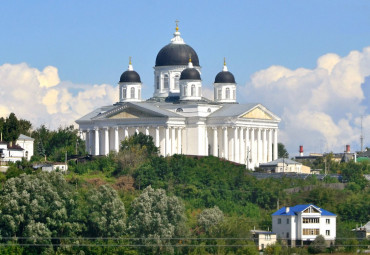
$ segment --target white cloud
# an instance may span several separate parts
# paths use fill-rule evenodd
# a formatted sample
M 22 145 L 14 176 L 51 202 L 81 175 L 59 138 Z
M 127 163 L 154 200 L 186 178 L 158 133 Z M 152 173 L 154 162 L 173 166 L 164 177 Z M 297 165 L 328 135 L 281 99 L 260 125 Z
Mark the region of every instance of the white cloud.
M 14 112 L 17 117 L 30 120 L 35 128 L 43 124 L 51 128 L 55 128 L 66 125 L 75 124 L 74 121 L 84 115 L 98 106 L 109 105 L 117 101 L 118 97 L 118 92 L 116 87 L 107 84 L 95 85 L 90 85 L 72 84 L 69 82 L 61 82 L 58 73 L 58 68 L 51 66 L 47 66 L 41 71 L 35 68 L 30 67 L 25 63 L 19 64 L 5 64 L 0 66 L 0 117 L 4 117 L 8 116 L 10 112 Z M 81 91 L 74 95 L 71 90 L 75 86 Z
M 350 144 L 359 150 L 360 124 L 360 116 L 364 115 L 364 122 L 370 124 L 370 116 L 367 111 L 369 96 L 364 94 L 364 86 L 370 86 L 364 82 L 366 77 L 370 75 L 370 46 L 360 51 L 353 51 L 343 57 L 331 53 L 321 56 L 317 61 L 317 66 L 313 69 L 299 68 L 294 70 L 281 66 L 272 66 L 264 70 L 259 71 L 252 75 L 251 81 L 241 88 L 248 101 L 257 101 L 263 103 L 282 118 L 280 137 L 281 141 L 285 144 L 293 155 L 297 154 L 299 144 L 304 146 L 306 152 L 316 152 L 331 151 L 338 152 L 343 151 L 345 145 Z

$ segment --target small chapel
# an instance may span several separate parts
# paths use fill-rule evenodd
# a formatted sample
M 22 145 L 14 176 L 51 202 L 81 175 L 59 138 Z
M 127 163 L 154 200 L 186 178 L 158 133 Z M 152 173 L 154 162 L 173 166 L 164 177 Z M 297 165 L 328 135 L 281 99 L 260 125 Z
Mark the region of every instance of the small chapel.
M 163 47 L 157 55 L 154 70 L 154 96 L 144 101 L 141 96 L 142 86 L 140 76 L 134 69 L 130 59 L 128 69 L 123 72 L 118 83 L 119 95 L 119 101 L 111 105 L 99 107 L 76 121 L 86 143 L 86 151 L 93 155 L 106 155 L 112 151 L 118 152 L 121 141 L 136 133 L 141 132 L 152 137 L 162 156 L 169 156 L 176 154 L 203 156 L 213 155 L 236 163 L 243 164 L 248 168 L 258 167 L 260 163 L 265 163 L 277 159 L 278 151 L 278 125 L 281 119 L 259 103 L 238 104 L 237 99 L 237 85 L 234 75 L 228 70 L 225 60 L 222 69 L 215 77 L 214 84 L 214 100 L 210 100 L 202 96 L 202 90 L 201 69 L 197 53 L 192 47 L 185 43 L 176 24 L 176 29 L 170 43 Z

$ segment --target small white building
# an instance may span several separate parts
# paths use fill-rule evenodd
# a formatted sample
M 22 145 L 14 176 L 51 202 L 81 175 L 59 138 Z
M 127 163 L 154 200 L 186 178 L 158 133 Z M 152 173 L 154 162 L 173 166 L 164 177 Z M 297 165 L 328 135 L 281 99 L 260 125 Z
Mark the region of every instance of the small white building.
M 251 230 L 252 236 L 255 243 L 258 246 L 258 250 L 263 250 L 269 245 L 273 245 L 275 244 L 277 240 L 277 234 L 269 231 L 261 230 Z
M 27 159 L 29 161 L 34 154 L 34 139 L 25 135 L 21 134 L 20 134 L 19 138 L 16 140 L 16 144 L 20 146 L 20 147 L 24 149 L 24 155 L 23 157 Z
M 303 163 L 298 162 L 285 158 L 279 158 L 277 159 L 266 163 L 262 163 L 258 166 L 262 169 L 267 172 L 276 173 L 301 173 L 310 174 L 310 167 L 308 167 L 301 164 Z
M 329 244 L 334 242 L 336 237 L 336 215 L 312 204 L 306 204 L 302 205 L 297 205 L 293 207 L 283 207 L 274 213 L 272 215 L 272 231 L 275 232 L 280 239 L 285 240 L 291 245 L 307 243 L 313 241 L 318 235 L 322 235 Z
M 64 172 L 68 170 L 68 164 L 63 162 L 40 162 L 42 163 L 37 163 L 33 164 L 33 168 L 36 169 L 42 168 L 42 171 L 50 172 L 58 170 Z
M 6 165 L 8 161 L 9 162 L 14 162 L 22 160 L 22 159 L 24 156 L 24 149 L 19 146 L 14 144 L 11 141 L 9 144 L 5 142 L 0 141 L 0 159 L 1 165 Z

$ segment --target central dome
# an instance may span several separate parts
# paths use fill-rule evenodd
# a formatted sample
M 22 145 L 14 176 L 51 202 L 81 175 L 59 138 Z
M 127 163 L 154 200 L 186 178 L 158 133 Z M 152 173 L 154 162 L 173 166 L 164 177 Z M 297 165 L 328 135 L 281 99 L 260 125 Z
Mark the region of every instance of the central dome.
M 189 60 L 189 57 L 191 57 L 193 65 L 195 66 L 199 66 L 199 60 L 197 54 L 193 48 L 186 44 L 180 44 L 170 43 L 161 49 L 158 54 L 156 58 L 156 62 L 155 66 L 164 66 L 183 65 L 187 65 Z

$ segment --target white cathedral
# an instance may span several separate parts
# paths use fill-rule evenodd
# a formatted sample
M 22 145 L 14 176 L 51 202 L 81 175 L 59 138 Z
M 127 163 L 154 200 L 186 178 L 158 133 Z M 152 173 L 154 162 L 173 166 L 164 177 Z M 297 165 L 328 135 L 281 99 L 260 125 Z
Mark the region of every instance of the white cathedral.
M 156 146 L 160 148 L 160 155 L 167 156 L 178 154 L 204 156 L 211 155 L 245 165 L 249 168 L 277 159 L 278 151 L 277 141 L 279 117 L 258 103 L 239 104 L 236 100 L 236 84 L 234 76 L 228 69 L 225 62 L 222 71 L 216 75 L 214 83 L 214 101 L 202 97 L 202 90 L 201 69 L 197 54 L 180 36 L 178 25 L 170 43 L 163 47 L 157 55 L 154 70 L 154 90 L 153 97 L 147 100 L 142 100 L 141 95 L 142 84 L 139 74 L 134 70 L 130 61 L 127 71 L 122 73 L 119 83 L 119 102 L 112 105 L 100 107 L 76 121 L 85 140 L 87 152 L 93 155 L 106 155 L 111 151 L 119 151 L 121 141 L 136 133 L 140 132 L 152 136 Z

